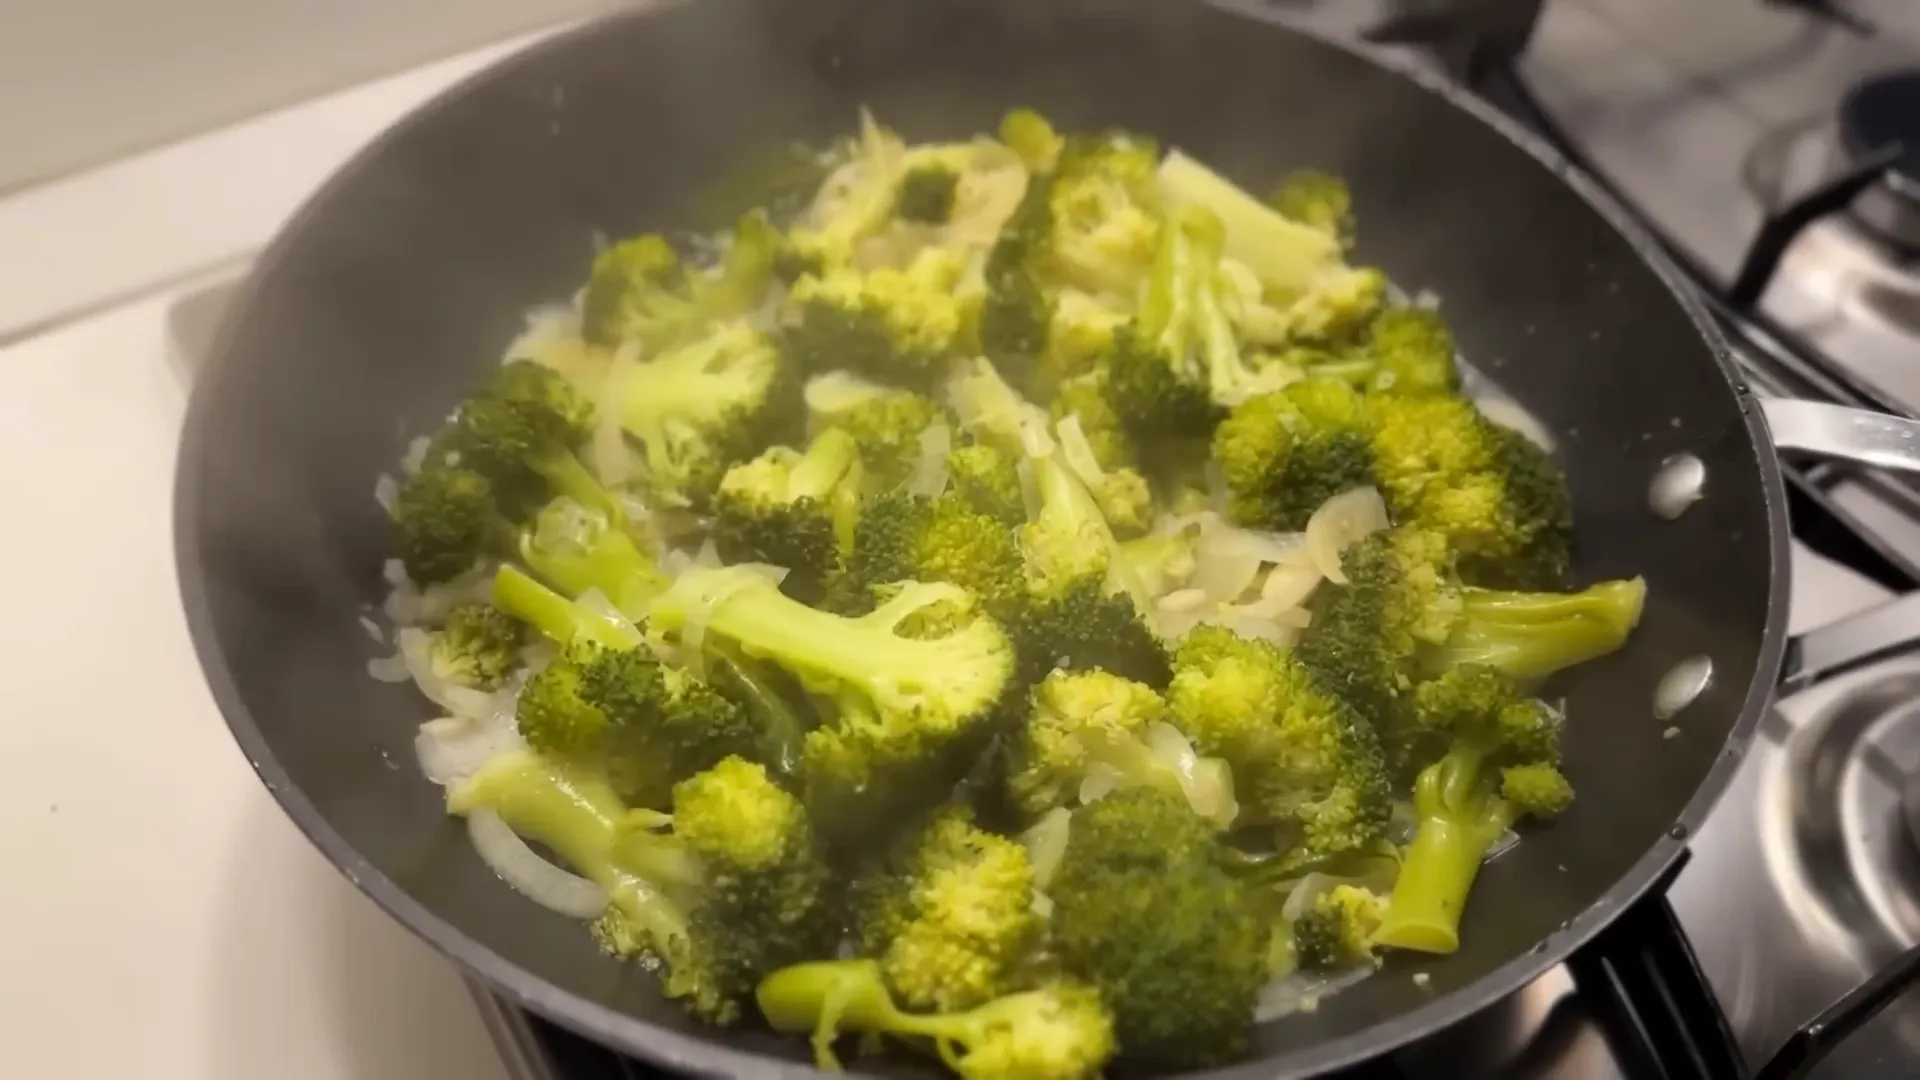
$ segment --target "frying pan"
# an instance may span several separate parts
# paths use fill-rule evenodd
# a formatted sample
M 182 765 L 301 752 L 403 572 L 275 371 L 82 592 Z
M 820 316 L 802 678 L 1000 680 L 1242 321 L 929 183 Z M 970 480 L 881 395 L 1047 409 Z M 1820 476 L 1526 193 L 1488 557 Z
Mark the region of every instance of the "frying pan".
M 818 143 L 848 132 L 862 103 L 917 141 L 988 131 L 1007 107 L 1030 104 L 1067 129 L 1119 125 L 1159 136 L 1253 187 L 1307 164 L 1347 177 L 1360 212 L 1359 256 L 1410 289 L 1435 288 L 1466 355 L 1558 436 L 1576 509 L 1577 570 L 1584 579 L 1643 574 L 1651 586 L 1644 619 L 1630 646 L 1568 678 L 1567 768 L 1581 796 L 1564 819 L 1487 867 L 1464 922 L 1462 950 L 1441 962 L 1400 960 L 1317 1010 L 1262 1027 L 1250 1058 L 1220 1076 L 1306 1076 L 1374 1056 L 1460 1020 L 1533 980 L 1607 926 L 1671 866 L 1735 768 L 1784 669 L 1788 562 L 1783 487 L 1768 426 L 1701 311 L 1622 212 L 1549 150 L 1440 79 L 1228 6 L 1160 0 L 703 0 L 623 14 L 551 41 L 457 87 L 382 137 L 321 190 L 266 252 L 226 323 L 192 402 L 180 458 L 176 514 L 184 601 L 202 665 L 236 739 L 284 808 L 345 875 L 407 926 L 518 1001 L 607 1045 L 689 1073 L 772 1076 L 805 1073 L 803 1041 L 694 1027 L 640 969 L 603 958 L 577 923 L 538 909 L 492 877 L 412 763 L 411 740 L 426 708 L 413 691 L 366 677 L 371 646 L 356 620 L 382 597 L 390 528 L 371 494 L 376 478 L 474 386 L 535 303 L 569 295 L 584 275 L 595 238 L 697 224 L 706 187 L 795 139 Z M 1914 431 L 1896 421 L 1794 402 L 1781 407 L 1781 441 L 1913 467 Z M 1713 674 L 1666 740 L 1651 704 L 1670 670 L 1705 658 Z M 1649 484 L 1676 457 L 1704 481 L 1704 496 L 1671 520 L 1649 509 Z M 1859 659 L 1860 643 L 1836 636 L 1795 649 L 1803 674 Z

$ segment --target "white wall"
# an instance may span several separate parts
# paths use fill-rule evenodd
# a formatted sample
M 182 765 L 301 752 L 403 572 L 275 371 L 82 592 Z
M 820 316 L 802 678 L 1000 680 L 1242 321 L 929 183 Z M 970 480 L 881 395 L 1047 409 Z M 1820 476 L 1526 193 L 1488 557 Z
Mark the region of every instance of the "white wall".
M 0 191 L 47 178 L 271 108 L 526 30 L 614 6 L 620 0 L 0 0 Z

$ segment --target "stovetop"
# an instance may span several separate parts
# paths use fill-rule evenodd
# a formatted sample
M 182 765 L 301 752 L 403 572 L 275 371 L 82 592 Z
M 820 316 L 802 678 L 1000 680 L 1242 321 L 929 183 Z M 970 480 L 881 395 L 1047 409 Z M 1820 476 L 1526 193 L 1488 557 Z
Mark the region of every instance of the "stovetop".
M 1849 90 L 1869 74 L 1920 68 L 1920 10 L 1908 0 L 1845 0 L 1850 19 L 1823 17 L 1787 0 L 1426 0 L 1541 13 L 1523 52 L 1499 58 L 1482 92 L 1566 149 L 1645 218 L 1716 309 L 1758 393 L 1817 398 L 1912 415 L 1920 406 L 1920 252 L 1894 250 L 1874 227 L 1846 212 L 1820 215 L 1769 261 L 1751 308 L 1734 295 L 1766 225 L 1858 162 L 1843 144 L 1836 117 Z M 1364 1070 L 1364 1080 L 1449 1075 L 1545 1080 L 1748 1078 L 1814 1016 L 1920 942 L 1920 804 L 1906 792 L 1920 772 L 1920 657 L 1889 660 L 1783 699 L 1764 721 L 1745 765 L 1691 846 L 1691 859 L 1666 892 L 1679 934 L 1665 904 L 1631 914 L 1662 949 L 1562 968 L 1455 1029 Z M 1792 624 L 1796 632 L 1831 622 L 1920 586 L 1920 496 L 1902 480 L 1846 467 L 1816 466 L 1789 470 L 1796 539 Z M 511 1071 L 524 1080 L 607 1080 L 656 1076 L 654 1069 L 587 1043 L 475 989 Z M 1811 1075 L 1819 1078 L 1920 1076 L 1920 997 L 1898 1001 L 1836 1046 Z M 1303 13 L 1295 0 L 1291 15 L 1345 31 L 1414 4 L 1322 3 Z M 1675 1012 L 1678 1028 L 1631 1003 L 1688 981 L 1711 989 Z M 1602 981 L 1627 985 L 1627 994 L 1596 991 Z

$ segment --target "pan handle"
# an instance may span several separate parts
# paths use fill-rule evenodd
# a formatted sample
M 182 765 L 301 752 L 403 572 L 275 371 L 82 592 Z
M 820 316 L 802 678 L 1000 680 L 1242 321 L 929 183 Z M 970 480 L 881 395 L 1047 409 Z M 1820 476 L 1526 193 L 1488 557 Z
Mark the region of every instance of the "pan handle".
M 1798 399 L 1764 399 L 1760 404 L 1775 446 L 1782 451 L 1803 453 L 1822 458 L 1910 472 L 1920 472 L 1920 421 L 1834 404 Z
M 1914 649 L 1920 636 L 1920 592 L 1907 594 L 1798 635 L 1789 641 L 1778 684 L 1781 696 L 1795 693 L 1823 680 L 1841 675 L 1888 657 Z

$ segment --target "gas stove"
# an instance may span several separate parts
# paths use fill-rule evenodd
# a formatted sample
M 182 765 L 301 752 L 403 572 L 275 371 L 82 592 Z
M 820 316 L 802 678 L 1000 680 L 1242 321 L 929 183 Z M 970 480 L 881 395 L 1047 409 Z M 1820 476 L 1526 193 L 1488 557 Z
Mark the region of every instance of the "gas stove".
M 1716 313 L 1759 394 L 1831 401 L 1905 415 L 1920 413 L 1920 13 L 1906 0 L 1805 0 L 1440 0 L 1415 4 L 1284 4 L 1288 18 L 1401 44 L 1446 68 L 1582 164 L 1644 218 Z M 1665 896 L 1625 916 L 1605 940 L 1501 1005 L 1343 1080 L 1449 1075 L 1578 1080 L 1719 1080 L 1920 1076 L 1920 1000 L 1899 997 L 1920 963 L 1920 785 L 1920 658 L 1895 657 L 1783 698 Z M 1819 465 L 1788 470 L 1795 532 L 1794 631 L 1875 609 L 1887 653 L 1920 626 L 1920 496 L 1907 480 L 1854 467 Z M 606 1080 L 652 1076 L 656 1070 L 586 1043 L 477 989 L 489 1027 L 521 1080 Z M 1886 1010 L 1856 1026 L 1866 1004 Z

